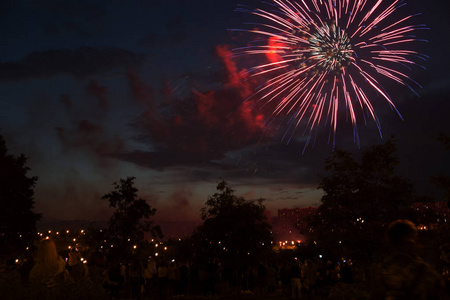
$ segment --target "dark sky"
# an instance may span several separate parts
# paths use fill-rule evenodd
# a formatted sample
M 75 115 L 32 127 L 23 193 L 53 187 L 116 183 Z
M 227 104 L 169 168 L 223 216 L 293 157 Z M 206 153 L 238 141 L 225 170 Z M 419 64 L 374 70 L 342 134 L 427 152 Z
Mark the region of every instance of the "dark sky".
M 302 155 L 306 139 L 300 128 L 289 143 L 281 139 L 288 128 L 283 123 L 277 130 L 263 126 L 268 112 L 242 102 L 260 83 L 255 80 L 243 81 L 242 73 L 253 64 L 263 63 L 264 58 L 228 57 L 232 48 L 245 46 L 249 37 L 247 33 L 228 31 L 235 28 L 248 28 L 249 15 L 235 11 L 239 3 L 254 8 L 265 6 L 259 1 L 163 0 L 115 1 L 31 1 L 0 1 L 0 133 L 5 137 L 9 151 L 15 154 L 24 153 L 29 157 L 30 174 L 40 176 L 36 188 L 36 212 L 42 212 L 46 220 L 71 219 L 107 219 L 110 213 L 101 196 L 111 190 L 113 181 L 135 175 L 140 195 L 158 210 L 156 218 L 194 220 L 199 218 L 199 209 L 214 191 L 218 181 L 224 179 L 242 196 L 248 199 L 265 198 L 267 207 L 275 213 L 278 208 L 314 205 L 320 202 L 321 192 L 317 188 L 318 174 L 322 173 L 325 159 L 331 155 L 332 147 L 327 141 L 329 127 L 321 127 L 315 144 L 309 146 Z M 420 97 L 393 82 L 385 86 L 404 119 L 386 105 L 376 106 L 382 128 L 383 140 L 372 122 L 358 124 L 360 147 L 354 143 L 351 124 L 342 115 L 336 136 L 336 146 L 357 154 L 373 145 L 382 143 L 393 134 L 398 141 L 399 173 L 414 181 L 419 194 L 440 196 L 429 183 L 429 177 L 438 173 L 449 173 L 449 156 L 435 139 L 439 132 L 450 134 L 449 116 L 450 66 L 449 6 L 446 0 L 414 0 L 398 11 L 399 15 L 421 12 L 412 23 L 426 23 L 430 29 L 418 34 L 429 41 L 413 43 L 410 47 L 431 57 L 423 64 L 427 69 L 413 68 L 409 75 L 423 86 L 415 88 Z

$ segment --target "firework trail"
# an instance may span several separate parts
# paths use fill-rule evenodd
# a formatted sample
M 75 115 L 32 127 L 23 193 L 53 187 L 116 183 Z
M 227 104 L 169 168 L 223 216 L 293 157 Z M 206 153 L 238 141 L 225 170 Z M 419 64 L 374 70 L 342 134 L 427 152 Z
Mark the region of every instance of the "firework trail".
M 419 85 L 407 76 L 413 65 L 420 66 L 416 61 L 427 57 L 407 48 L 413 43 L 419 41 L 414 34 L 418 30 L 427 28 L 423 25 L 411 25 L 410 21 L 415 15 L 396 17 L 398 9 L 405 5 L 405 1 L 361 0 L 297 0 L 297 2 L 286 0 L 273 0 L 272 9 L 268 10 L 259 9 L 251 10 L 241 7 L 236 10 L 254 14 L 265 21 L 252 25 L 256 28 L 249 30 L 237 29 L 257 34 L 258 38 L 247 47 L 234 49 L 234 55 L 265 55 L 270 62 L 255 66 L 248 71 L 251 77 L 262 76 L 269 79 L 259 87 L 253 97 L 258 97 L 258 103 L 273 105 L 273 113 L 268 122 L 273 121 L 278 115 L 288 119 L 294 129 L 289 136 L 287 131 L 284 138 L 291 139 L 295 129 L 302 123 L 308 136 L 305 148 L 310 143 L 312 130 L 322 123 L 331 127 L 330 137 L 334 147 L 338 118 L 338 112 L 344 109 L 353 126 L 354 140 L 359 145 L 357 122 L 361 115 L 365 122 L 369 119 L 374 119 L 381 136 L 381 127 L 369 95 L 376 94 L 384 98 L 395 111 L 401 116 L 390 97 L 380 83 L 385 78 L 407 86 L 414 92 L 410 84 Z

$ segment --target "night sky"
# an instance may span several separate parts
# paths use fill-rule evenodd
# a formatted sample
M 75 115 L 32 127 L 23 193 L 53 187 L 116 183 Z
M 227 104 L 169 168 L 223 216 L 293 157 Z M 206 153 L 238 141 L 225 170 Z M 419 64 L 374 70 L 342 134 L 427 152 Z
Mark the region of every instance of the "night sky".
M 229 31 L 236 28 L 247 28 L 248 15 L 235 11 L 239 3 L 254 8 L 265 6 L 259 1 L 163 0 L 111 1 L 33 1 L 7 0 L 0 3 L 0 132 L 5 138 L 9 151 L 16 155 L 23 153 L 29 157 L 30 174 L 39 177 L 35 190 L 35 212 L 43 213 L 44 220 L 106 220 L 110 215 L 108 203 L 100 197 L 113 189 L 112 183 L 128 176 L 135 176 L 139 195 L 157 209 L 156 220 L 198 220 L 200 209 L 222 178 L 245 199 L 265 198 L 267 207 L 276 215 L 276 209 L 316 205 L 320 203 L 321 191 L 317 189 L 318 175 L 322 173 L 325 159 L 331 155 L 332 147 L 328 142 L 329 127 L 320 128 L 315 144 L 304 149 L 306 138 L 299 127 L 289 144 L 283 137 L 288 125 L 282 123 L 277 129 L 263 126 L 269 112 L 243 102 L 259 83 L 255 80 L 242 81 L 242 71 L 265 58 L 230 57 L 231 49 L 245 46 L 251 37 L 248 33 Z M 406 88 L 394 83 L 385 85 L 404 120 L 383 101 L 373 98 L 382 128 L 383 140 L 373 122 L 359 124 L 360 147 L 354 143 L 351 124 L 342 115 L 336 137 L 336 147 L 358 154 L 371 146 L 382 143 L 393 134 L 398 141 L 399 174 L 414 181 L 419 195 L 441 196 L 429 182 L 430 176 L 440 173 L 449 174 L 450 156 L 436 139 L 440 132 L 450 134 L 449 116 L 450 106 L 450 42 L 449 5 L 446 0 L 413 0 L 398 12 L 402 14 L 421 12 L 413 23 L 426 23 L 430 29 L 418 34 L 429 42 L 415 43 L 410 47 L 431 57 L 423 64 L 427 69 L 413 68 L 409 75 L 423 86 L 415 88 L 420 98 Z

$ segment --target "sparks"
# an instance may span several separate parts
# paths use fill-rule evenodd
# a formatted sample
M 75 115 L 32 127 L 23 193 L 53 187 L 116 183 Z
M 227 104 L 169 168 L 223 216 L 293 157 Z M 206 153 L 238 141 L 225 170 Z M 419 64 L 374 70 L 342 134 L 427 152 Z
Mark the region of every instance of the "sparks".
M 374 95 L 380 96 L 401 116 L 381 82 L 386 78 L 405 86 L 417 94 L 411 85 L 420 86 L 406 75 L 412 66 L 421 66 L 417 60 L 426 60 L 426 56 L 409 49 L 412 43 L 419 41 L 414 34 L 417 30 L 426 29 L 425 25 L 413 25 L 409 23 L 413 15 L 397 17 L 397 11 L 406 4 L 400 0 L 387 1 L 375 0 L 300 0 L 296 2 L 287 0 L 273 0 L 275 9 L 268 10 L 260 9 L 250 10 L 242 8 L 237 9 L 257 16 L 264 21 L 258 24 L 256 29 L 246 30 L 257 35 L 258 39 L 247 47 L 235 49 L 233 55 L 265 55 L 269 62 L 254 66 L 248 71 L 251 77 L 262 76 L 269 77 L 252 97 L 257 97 L 257 103 L 264 105 L 271 104 L 274 112 L 267 122 L 271 122 L 278 116 L 284 117 L 292 123 L 294 130 L 284 136 L 290 141 L 296 128 L 303 125 L 308 138 L 305 147 L 308 146 L 314 128 L 323 123 L 331 127 L 333 147 L 334 146 L 338 120 L 345 107 L 346 117 L 350 120 L 353 127 L 355 142 L 359 144 L 357 125 L 361 116 L 365 123 L 368 118 L 374 120 L 381 136 L 381 127 L 372 102 Z

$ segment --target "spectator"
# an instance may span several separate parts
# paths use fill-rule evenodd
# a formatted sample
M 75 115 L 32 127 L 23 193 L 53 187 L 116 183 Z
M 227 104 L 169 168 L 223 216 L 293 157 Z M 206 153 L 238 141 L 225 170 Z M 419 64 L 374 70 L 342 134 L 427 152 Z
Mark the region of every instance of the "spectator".
M 267 267 L 266 272 L 266 282 L 267 290 L 269 294 L 275 293 L 277 282 L 277 271 L 274 265 L 273 264 L 269 264 Z
M 88 270 L 86 265 L 81 261 L 81 255 L 76 248 L 72 248 L 72 252 L 69 252 L 69 257 L 68 262 L 66 267 L 69 272 L 70 276 L 74 281 L 78 281 L 82 279 L 87 278 L 88 274 Z
M 290 272 L 291 274 L 291 295 L 292 299 L 297 299 L 301 298 L 301 294 L 302 286 L 301 279 L 302 273 L 301 268 L 298 261 L 296 260 L 292 263 Z
M 143 269 L 143 268 L 140 262 L 136 259 L 132 261 L 132 263 L 129 270 L 129 278 L 131 286 L 131 298 L 139 300 L 141 297 L 141 290 L 144 284 Z
M 189 269 L 186 263 L 185 263 L 181 265 L 178 270 L 180 278 L 179 279 L 179 295 L 186 296 L 188 295 L 189 277 Z
M 158 293 L 160 298 L 162 299 L 166 299 L 168 295 L 168 272 L 169 272 L 167 263 L 163 260 L 157 269 L 158 275 Z
M 65 268 L 66 263 L 62 257 L 58 255 L 55 244 L 52 240 L 48 239 L 41 240 L 38 250 L 35 264 L 30 272 L 30 280 L 36 282 L 44 283 L 47 287 L 51 287 L 55 286 L 58 281 L 62 281 L 68 279 L 69 276 L 67 271 Z
M 302 270 L 303 276 L 303 289 L 308 298 L 310 299 L 314 298 L 315 294 L 315 287 L 317 276 L 317 271 L 315 266 L 312 260 L 308 259 L 304 265 Z
M 109 291 L 112 300 L 113 299 L 118 299 L 119 297 L 119 292 L 124 283 L 124 279 L 122 275 L 121 274 L 121 267 L 119 263 L 115 261 L 114 261 L 104 270 L 103 275 L 104 275 L 103 286 L 105 289 Z
M 397 300 L 404 299 L 427 300 L 441 299 L 443 288 L 442 277 L 427 263 L 422 260 L 417 253 L 416 249 L 417 237 L 417 228 L 413 223 L 407 220 L 397 220 L 388 226 L 387 235 L 388 241 L 391 249 L 391 253 L 375 271 L 376 275 L 372 289 L 373 299 L 388 299 Z
M 155 289 L 157 281 L 157 274 L 156 263 L 154 259 L 144 260 L 143 271 L 143 276 L 145 281 L 144 288 L 144 294 L 145 296 L 150 297 L 151 293 L 151 289 Z
M 342 266 L 340 270 L 340 274 L 341 282 L 352 284 L 353 282 L 353 278 L 352 271 L 348 262 L 344 260 Z

